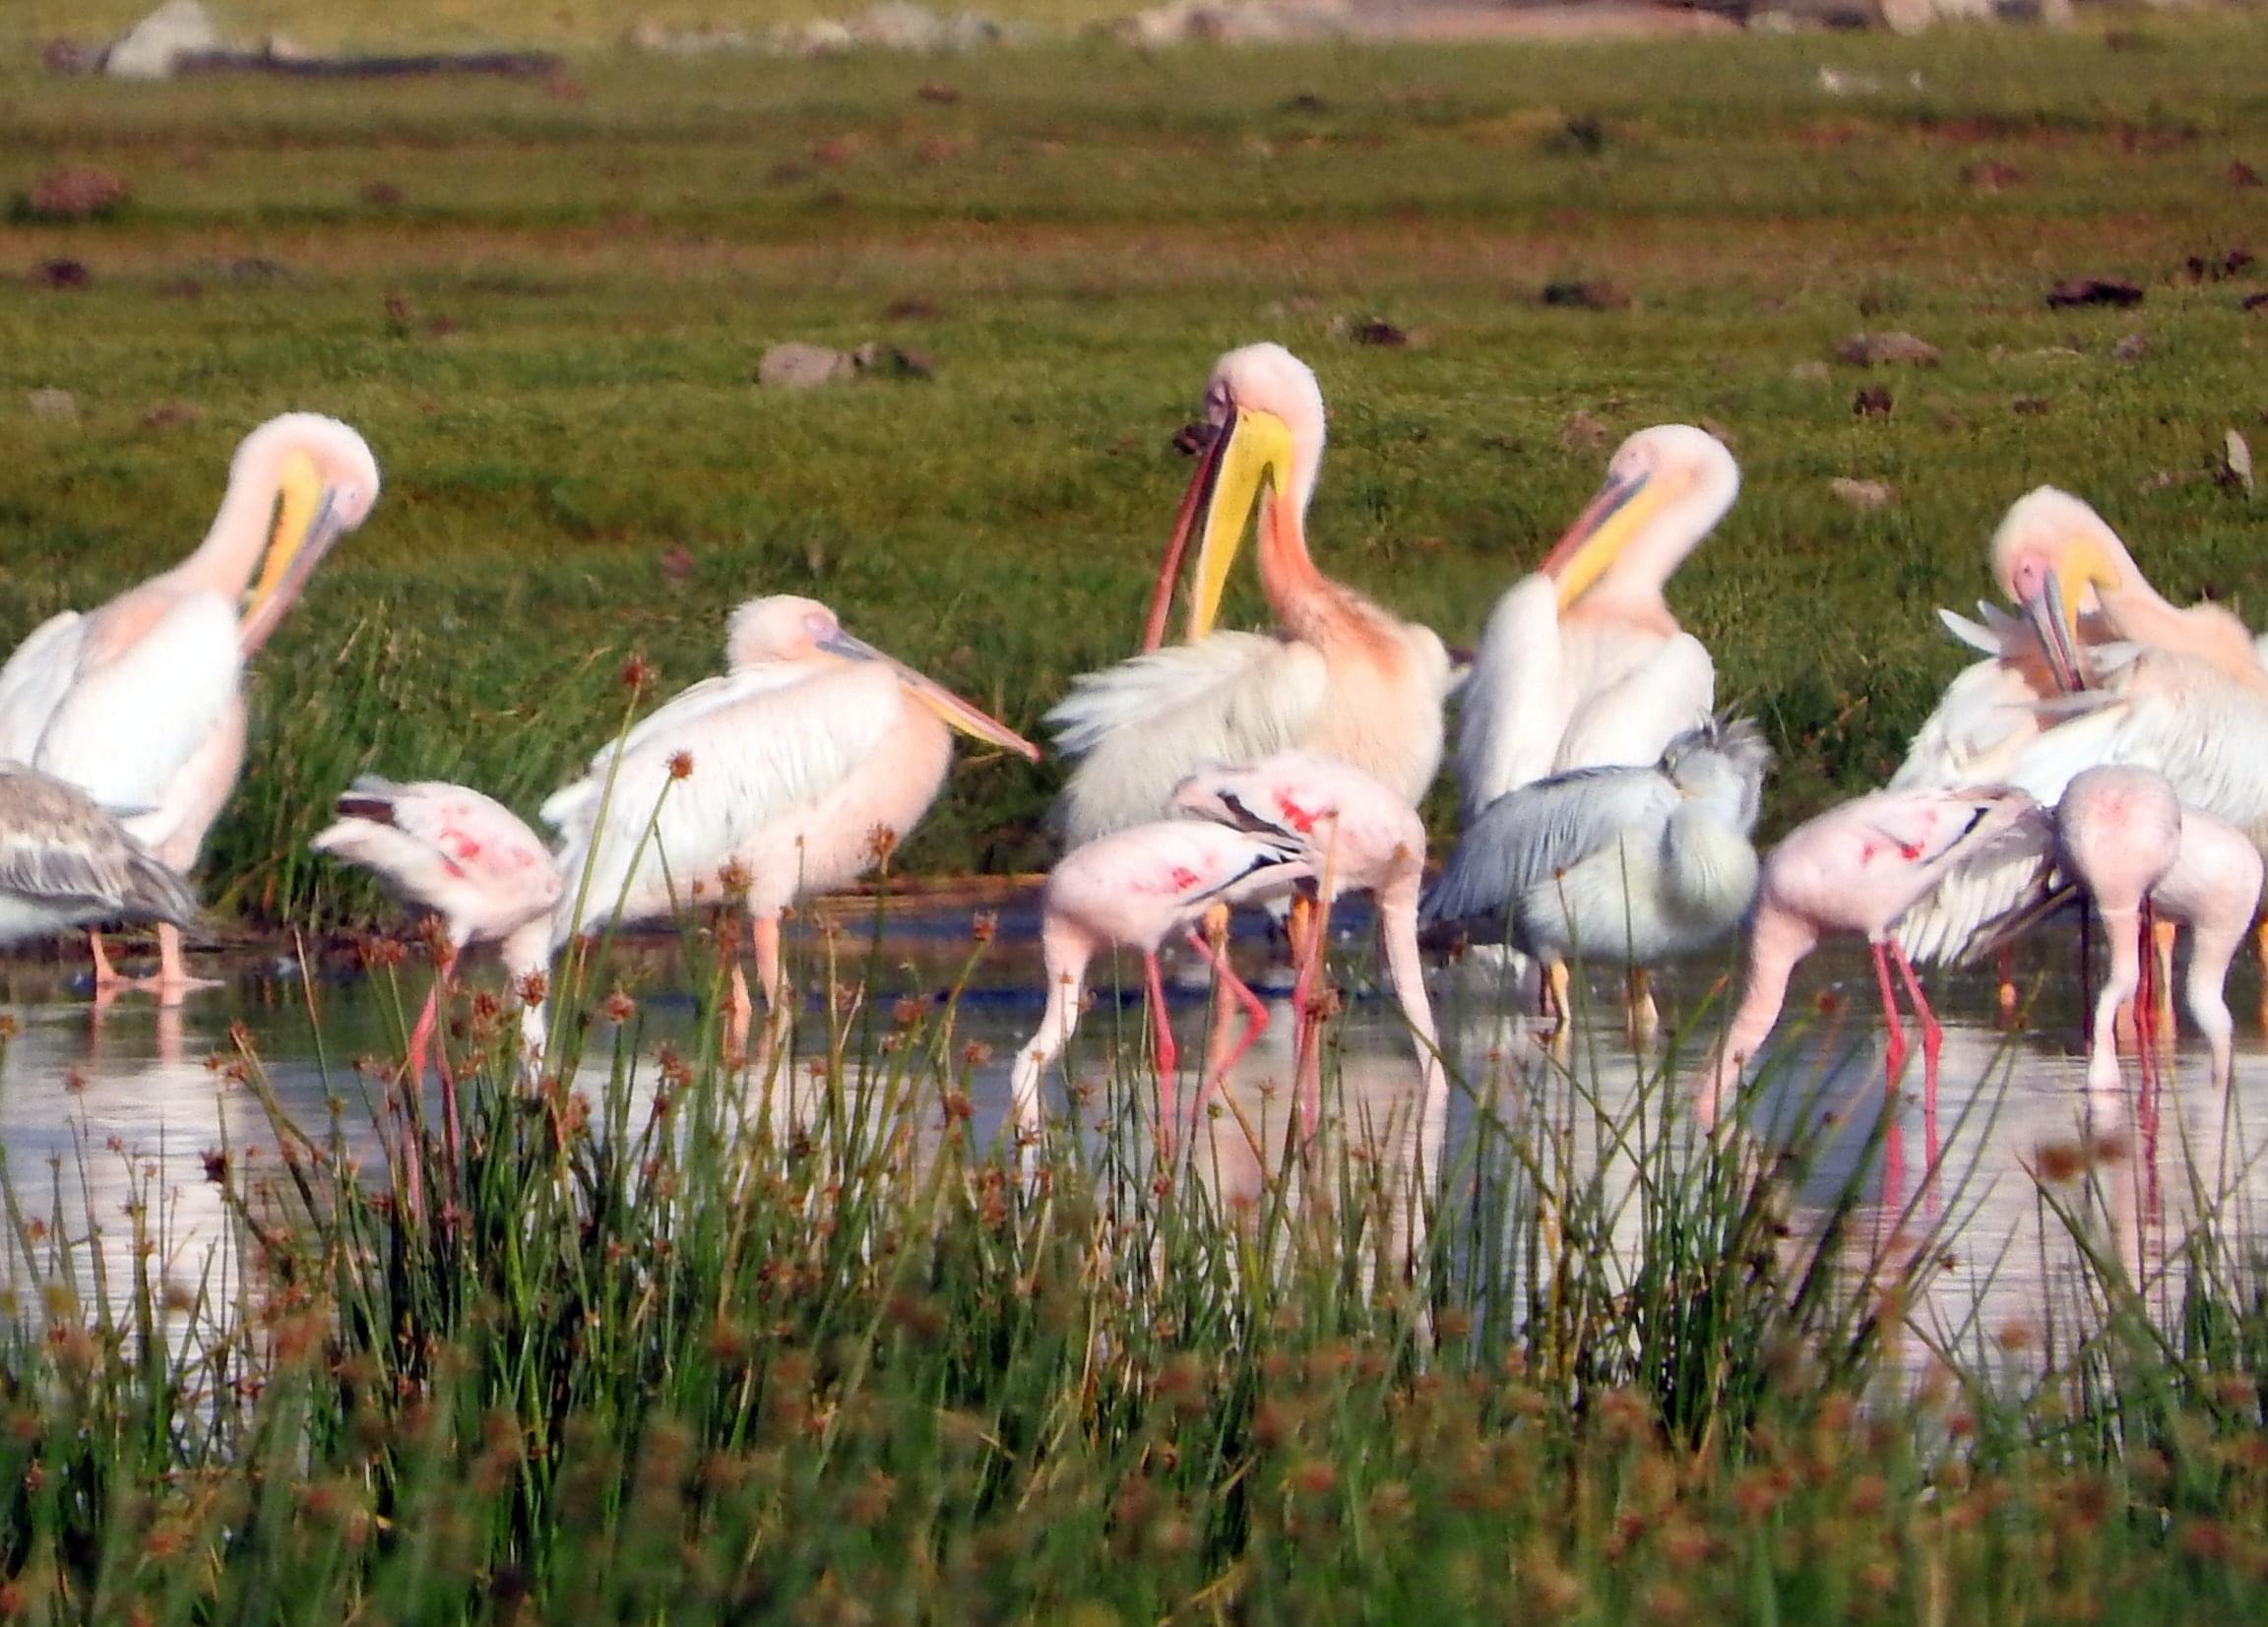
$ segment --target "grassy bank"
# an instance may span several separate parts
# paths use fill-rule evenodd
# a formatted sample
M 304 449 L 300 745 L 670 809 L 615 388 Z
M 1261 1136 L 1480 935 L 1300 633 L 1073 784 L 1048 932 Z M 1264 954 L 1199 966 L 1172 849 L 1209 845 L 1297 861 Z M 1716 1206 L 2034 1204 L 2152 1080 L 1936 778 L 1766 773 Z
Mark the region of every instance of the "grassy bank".
M 2186 266 L 2252 245 L 2262 193 L 2232 183 L 2233 162 L 2268 173 L 2257 26 L 2149 22 L 2116 36 L 1979 31 L 1914 41 L 1827 36 L 1544 48 L 1193 50 L 1150 57 L 1090 45 L 964 58 L 655 64 L 598 55 L 553 85 L 114 85 L 0 69 L 0 191 L 68 161 L 115 170 L 133 200 L 105 222 L 0 225 L 0 641 L 160 567 L 200 534 L 235 437 L 270 411 L 314 407 L 355 421 L 387 467 L 388 493 L 262 662 L 252 773 L 208 851 L 220 905 L 278 919 L 367 908 L 296 855 L 325 798 L 356 769 L 463 778 L 530 808 L 612 726 L 621 658 L 642 650 L 676 683 L 712 668 L 725 608 L 755 592 L 800 591 L 1030 731 L 1072 674 L 1125 654 L 1186 467 L 1166 449 L 1222 347 L 1272 335 L 1315 362 L 1336 414 L 1312 533 L 1322 562 L 1461 643 L 1576 509 L 1619 433 L 1667 417 L 1721 426 L 1744 463 L 1744 497 L 1671 595 L 1718 656 L 1724 699 L 1756 712 L 1783 752 L 1773 823 L 1880 777 L 1959 657 L 1928 611 L 1978 596 L 1983 540 L 2010 498 L 2047 479 L 2094 497 L 2172 595 L 2216 592 L 2258 619 L 2258 506 L 2207 475 L 2228 427 L 2261 431 L 2259 271 L 2194 281 Z M 909 869 L 1027 869 L 1046 857 L 1037 819 L 1060 769 L 990 762 L 966 769 L 904 860 Z M 780 339 L 893 342 L 930 357 L 935 378 L 780 397 L 750 383 L 761 349 Z M 1857 328 L 1911 330 L 1944 348 L 1941 367 L 1864 373 L 1827 360 Z M 2067 274 L 2133 278 L 2141 308 L 2048 310 L 2043 292 Z M 1539 292 L 1563 278 L 1619 283 L 1627 309 L 1545 307 Z M 1889 480 L 1898 501 L 1861 513 L 1830 494 L 1835 475 Z M 90 285 L 56 291 L 29 274 L 54 258 L 83 263 Z M 1337 337 L 1371 316 L 1411 333 L 1401 348 Z M 33 417 L 27 391 L 72 391 L 76 418 Z M 1860 385 L 1888 387 L 1889 415 L 1854 414 Z M 1831 96 L 1822 64 L 1882 87 Z
M 1690 1129 L 1670 1060 L 1617 1106 L 1576 1066 L 1459 1101 L 1455 1135 L 1335 1121 L 1304 1155 L 1264 1109 L 1252 1132 L 1220 1115 L 1172 1166 L 1152 1156 L 1144 1076 L 1084 1043 L 1077 1102 L 1033 1150 L 1032 1164 L 974 1131 L 952 1003 L 890 1002 L 894 972 L 877 958 L 793 1079 L 748 1080 L 718 1066 L 713 1030 L 656 1055 L 634 1003 L 571 995 L 556 1073 L 533 1090 L 513 1083 L 502 1015 L 468 1001 L 452 1050 L 466 1096 L 463 1136 L 375 1066 L 337 1069 L 338 1123 L 289 1123 L 204 1158 L 234 1217 L 234 1261 L 179 1248 L 163 1194 L 195 1176 L 194 1153 L 136 1174 L 134 1198 L 90 1240 L 65 1170 L 7 1170 L 9 1317 L 0 1320 L 0 1610 L 32 1621 L 1154 1620 L 2252 1620 L 2268 1600 L 2267 1327 L 2257 1248 L 2206 1219 L 2134 1279 L 2117 1236 L 2136 1222 L 2072 1163 L 2045 1174 L 2075 1308 L 2029 1333 L 1904 1325 L 1944 1247 L 1920 1206 L 1876 1220 L 1846 1201 L 1796 1235 L 1784 1218 L 1812 1150 L 1803 1134 L 1713 1146 Z M 274 1100 L 248 1052 L 219 1086 Z

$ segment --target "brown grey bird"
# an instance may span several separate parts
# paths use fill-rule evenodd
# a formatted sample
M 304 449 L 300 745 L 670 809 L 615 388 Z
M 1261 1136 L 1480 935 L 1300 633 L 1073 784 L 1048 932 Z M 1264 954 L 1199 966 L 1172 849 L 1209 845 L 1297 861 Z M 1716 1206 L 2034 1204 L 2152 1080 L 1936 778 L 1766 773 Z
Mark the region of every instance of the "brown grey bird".
M 0 763 L 0 946 L 94 924 L 162 922 L 179 926 L 194 922 L 198 906 L 182 878 L 156 858 L 86 793 L 45 774 L 11 763 Z

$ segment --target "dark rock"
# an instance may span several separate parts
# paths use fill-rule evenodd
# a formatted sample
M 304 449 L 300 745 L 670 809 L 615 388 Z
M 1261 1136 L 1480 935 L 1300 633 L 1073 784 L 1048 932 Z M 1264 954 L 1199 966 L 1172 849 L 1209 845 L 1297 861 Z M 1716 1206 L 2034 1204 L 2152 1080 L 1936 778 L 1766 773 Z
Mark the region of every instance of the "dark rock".
M 961 94 L 956 87 L 946 82 L 933 80 L 920 85 L 916 94 L 920 100 L 943 105 L 956 104 L 961 98 Z
M 401 186 L 385 181 L 374 181 L 361 188 L 359 196 L 363 203 L 372 207 L 387 208 L 397 207 L 404 202 L 405 195 Z
M 2048 308 L 2069 308 L 2087 306 L 2109 306 L 2116 308 L 2130 308 L 2143 302 L 2144 291 L 2137 283 L 2121 279 L 2096 278 L 2071 278 L 2058 281 L 2047 294 Z
M 1853 413 L 1858 416 L 1887 416 L 1893 411 L 1894 399 L 1889 387 L 1877 385 L 1859 388 L 1853 400 Z
M 1633 302 L 1632 295 L 1624 286 L 1609 281 L 1570 281 L 1551 282 L 1544 285 L 1541 297 L 1544 306 L 1602 311 L 1627 309 Z
M 884 317 L 890 320 L 934 320 L 942 315 L 941 308 L 925 296 L 910 295 L 895 299 L 885 308 Z
M 2268 292 L 2257 292 L 2246 296 L 2240 301 L 2239 308 L 2246 312 L 2259 312 L 2268 311 Z
M 41 262 L 31 274 L 33 283 L 53 289 L 76 290 L 87 288 L 93 281 L 89 267 L 78 259 L 56 258 Z
M 2232 160 L 2225 171 L 2226 179 L 2231 186 L 2240 189 L 2259 188 L 2264 184 L 2261 175 L 2251 166 L 2241 160 Z
M 156 405 L 145 413 L 142 420 L 143 427 L 152 430 L 163 430 L 193 425 L 202 420 L 203 412 L 193 405 L 177 401 L 169 401 Z
M 1194 457 L 1206 451 L 1220 437 L 1220 426 L 1205 420 L 1195 420 L 1186 424 L 1174 434 L 1169 443 L 1171 450 L 1183 456 Z
M 1348 337 L 1357 344 L 1391 347 L 1405 346 L 1411 342 L 1408 332 L 1382 319 L 1374 318 L 1354 323 L 1349 328 Z
M 2019 415 L 2041 415 L 2048 410 L 2050 403 L 2048 398 L 2033 395 L 2015 397 L 2011 403 L 2011 410 Z

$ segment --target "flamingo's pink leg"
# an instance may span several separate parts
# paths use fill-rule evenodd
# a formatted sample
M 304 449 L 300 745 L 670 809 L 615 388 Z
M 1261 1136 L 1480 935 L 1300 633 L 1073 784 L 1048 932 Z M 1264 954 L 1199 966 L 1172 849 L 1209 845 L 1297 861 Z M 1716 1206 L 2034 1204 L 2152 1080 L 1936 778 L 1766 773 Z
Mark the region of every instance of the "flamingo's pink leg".
M 1159 1075 L 1159 1115 L 1162 1126 L 1169 1129 L 1175 1125 L 1177 1050 L 1171 1029 L 1160 964 L 1155 950 L 1144 954 L 1147 994 L 1153 1026 L 1155 1057 Z
M 437 979 L 415 1021 L 408 1041 L 408 1084 L 413 1089 L 420 1087 L 424 1073 L 432 1034 L 436 1024 L 439 983 Z
M 1210 1092 L 1266 1031 L 1269 1019 L 1264 1003 L 1234 972 L 1225 949 L 1217 946 L 1193 928 L 1188 934 L 1189 941 L 1212 969 L 1221 987 L 1227 990 L 1243 1008 L 1248 1017 L 1247 1026 L 1228 1051 L 1210 1070 L 1200 1086 L 1197 1106 L 1201 1108 Z
M 1888 1035 L 1885 1062 L 1885 1090 L 1894 1090 L 1907 1053 L 1908 1048 L 1892 987 L 1885 945 L 1878 941 L 1871 945 L 1872 959 Z
M 1942 1031 L 1902 946 L 1894 938 L 1889 945 L 1889 950 L 1913 1005 L 1922 1030 L 1924 1066 L 1924 1108 L 1926 1117 L 1934 1119 L 1938 1075 L 1938 1067 L 1942 1044 Z

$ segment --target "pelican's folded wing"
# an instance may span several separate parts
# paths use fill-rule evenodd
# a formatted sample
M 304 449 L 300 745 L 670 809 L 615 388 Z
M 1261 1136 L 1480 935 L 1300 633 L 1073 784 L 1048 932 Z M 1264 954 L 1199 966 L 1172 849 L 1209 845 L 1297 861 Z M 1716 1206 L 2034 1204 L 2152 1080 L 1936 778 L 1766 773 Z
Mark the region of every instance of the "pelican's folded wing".
M 235 609 L 218 594 L 195 594 L 179 599 L 130 641 L 113 650 L 98 649 L 99 623 L 87 632 L 77 676 L 49 719 L 32 766 L 84 789 L 104 808 L 158 809 L 176 774 L 200 750 L 238 696 L 242 661 Z
M 1245 765 L 1297 745 L 1311 729 L 1326 702 L 1328 675 L 1321 655 L 1307 644 L 1231 631 L 1149 654 L 1075 680 L 1072 691 L 1046 718 L 1063 754 L 1084 759 L 1066 788 L 1056 814 L 1067 839 L 1074 846 L 1113 830 L 1165 816 L 1180 782 L 1205 765 Z
M 1536 886 L 1552 880 L 1627 832 L 1659 828 L 1680 799 L 1677 792 L 1656 768 L 1600 768 L 1574 771 L 1525 785 L 1496 799 L 1462 834 L 1421 908 L 1427 921 L 1480 918 L 1498 914 Z
M 1714 702 L 1714 664 L 1705 647 L 1688 633 L 1670 637 L 1622 678 L 1583 700 L 1559 741 L 1557 761 L 1573 765 L 1652 765 L 1658 761 L 1673 739 L 1709 721 Z
M 2057 889 L 2052 810 L 2033 805 L 2011 822 L 1974 841 L 1954 856 L 1934 890 L 1908 909 L 1894 925 L 1894 936 L 1915 962 L 1958 966 L 1973 960 L 2002 938 L 2009 921 L 2034 912 Z
M 1562 696 L 1557 589 L 1551 578 L 1539 574 L 1524 578 L 1501 596 L 1491 612 L 1460 698 L 1455 762 L 1460 787 L 1460 816 L 1468 825 L 1500 795 L 1551 774 L 1566 719 Z
M 77 610 L 66 610 L 48 619 L 24 639 L 0 672 L 0 762 L 32 763 L 44 728 L 77 675 L 85 619 Z

